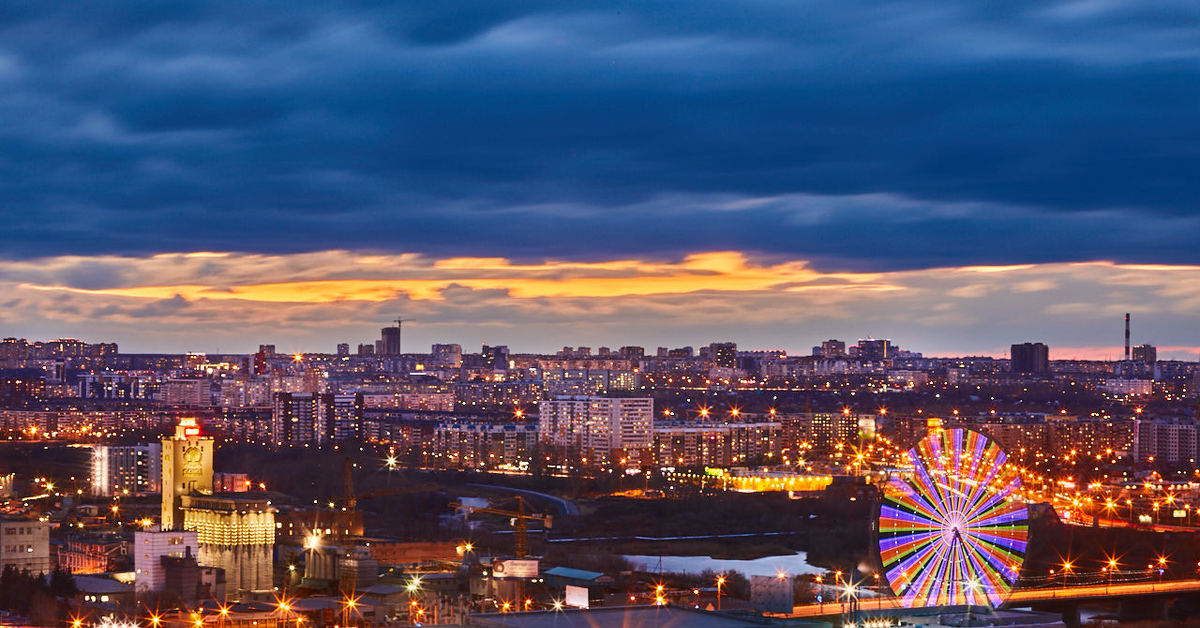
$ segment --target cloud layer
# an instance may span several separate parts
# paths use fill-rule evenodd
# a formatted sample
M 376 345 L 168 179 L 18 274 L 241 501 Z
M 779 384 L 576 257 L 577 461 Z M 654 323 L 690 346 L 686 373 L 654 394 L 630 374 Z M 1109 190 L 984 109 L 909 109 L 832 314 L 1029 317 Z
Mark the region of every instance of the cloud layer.
M 905 0 L 884 4 L 862 0 L 696 0 L 688 3 L 509 0 L 374 2 L 116 2 L 97 4 L 24 3 L 0 10 L 0 332 L 37 337 L 60 334 L 115 338 L 136 349 L 249 348 L 268 335 L 299 349 L 362 336 L 399 312 L 419 318 L 412 340 L 489 341 L 542 349 L 553 343 L 696 343 L 729 336 L 747 344 L 802 349 L 821 336 L 890 335 L 905 344 L 936 352 L 995 351 L 1014 340 L 1045 339 L 1060 347 L 1103 347 L 1120 312 L 1135 311 L 1146 340 L 1182 348 L 1200 344 L 1192 335 L 1200 198 L 1200 6 L 1194 2 Z M 997 274 L 966 268 L 1004 266 Z
M 214 250 L 283 253 L 344 249 L 475 256 L 608 258 L 735 249 L 810 259 L 826 268 L 891 269 L 946 265 L 1115 259 L 1129 262 L 1192 263 L 1200 228 L 1194 202 L 1200 189 L 1200 63 L 1200 9 L 1196 3 L 1089 0 L 992 4 L 950 0 L 773 2 L 700 0 L 686 4 L 485 0 L 479 2 L 295 3 L 218 2 L 6 7 L 0 30 L 0 210 L 6 218 L 0 248 L 9 257 Z
M 1200 303 L 1200 267 L 1124 265 L 1107 262 L 948 267 L 887 272 L 822 272 L 803 260 L 783 260 L 728 251 L 694 254 L 681 259 L 517 262 L 501 258 L 436 258 L 419 254 L 369 255 L 337 250 L 289 255 L 214 253 L 45 258 L 0 264 L 1 327 L 25 329 L 30 336 L 52 336 L 87 327 L 97 338 L 121 338 L 125 351 L 246 350 L 272 340 L 288 351 L 332 350 L 334 343 L 371 341 L 384 321 L 399 314 L 417 320 L 406 327 L 406 347 L 419 351 L 433 342 L 506 343 L 518 351 L 551 351 L 566 344 L 674 346 L 732 339 L 747 347 L 784 348 L 796 354 L 825 338 L 889 337 L 904 346 L 934 354 L 1003 353 L 1011 342 L 1050 340 L 1055 357 L 1117 358 L 1123 312 L 1134 313 L 1135 341 L 1162 344 L 1164 355 L 1195 360 L 1200 344 L 1190 323 Z

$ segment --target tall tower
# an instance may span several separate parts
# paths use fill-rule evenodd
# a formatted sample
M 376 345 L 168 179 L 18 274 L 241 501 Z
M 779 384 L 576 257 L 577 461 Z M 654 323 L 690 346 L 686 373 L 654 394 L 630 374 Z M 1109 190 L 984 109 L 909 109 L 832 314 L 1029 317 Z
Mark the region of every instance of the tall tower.
M 1127 361 L 1131 360 L 1130 331 L 1130 313 L 1125 313 L 1124 344 L 1124 360 Z
M 183 529 L 182 497 L 197 492 L 211 495 L 213 491 L 213 462 L 214 442 L 212 438 L 203 436 L 196 418 L 182 418 L 173 436 L 162 440 L 161 527 L 163 531 Z

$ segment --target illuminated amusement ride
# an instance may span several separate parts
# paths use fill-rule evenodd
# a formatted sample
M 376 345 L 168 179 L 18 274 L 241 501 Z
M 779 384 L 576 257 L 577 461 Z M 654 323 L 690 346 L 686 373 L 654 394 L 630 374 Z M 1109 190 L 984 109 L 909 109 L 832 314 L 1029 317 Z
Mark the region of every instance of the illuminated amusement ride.
M 1021 480 L 1002 449 L 983 434 L 963 429 L 936 429 L 906 453 L 914 469 L 910 479 L 894 477 L 885 485 L 878 525 L 878 543 L 887 583 L 904 607 L 955 605 L 998 605 L 1004 602 L 1016 581 L 1025 557 L 1028 533 L 1028 506 L 1017 497 Z

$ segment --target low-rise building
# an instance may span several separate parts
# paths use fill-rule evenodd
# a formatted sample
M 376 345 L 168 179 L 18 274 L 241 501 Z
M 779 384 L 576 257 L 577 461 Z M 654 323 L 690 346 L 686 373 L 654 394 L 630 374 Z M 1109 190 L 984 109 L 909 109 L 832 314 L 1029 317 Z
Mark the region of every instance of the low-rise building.
M 47 522 L 35 520 L 14 520 L 0 519 L 0 570 L 9 567 L 22 571 L 28 571 L 34 574 L 52 572 L 49 541 L 49 526 Z

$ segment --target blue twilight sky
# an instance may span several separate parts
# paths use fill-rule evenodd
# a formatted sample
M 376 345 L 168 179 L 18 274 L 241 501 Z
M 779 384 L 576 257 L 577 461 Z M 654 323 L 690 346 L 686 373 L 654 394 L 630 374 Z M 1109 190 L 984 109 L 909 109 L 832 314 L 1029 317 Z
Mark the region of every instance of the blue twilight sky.
M 328 350 L 332 342 L 365 340 L 394 312 L 414 313 L 413 343 L 491 341 L 535 351 L 570 344 L 699 344 L 718 339 L 802 351 L 824 337 L 891 336 L 905 346 L 936 353 L 995 352 L 1014 341 L 1043 340 L 1081 355 L 1107 356 L 1119 338 L 1119 314 L 1136 311 L 1135 336 L 1196 358 L 1200 265 L 1200 4 L 1193 2 L 756 1 L 267 3 L 242 2 L 8 3 L 0 16 L 0 335 L 113 338 L 136 350 L 245 350 L 273 338 L 302 350 Z M 1023 266 L 989 275 L 986 289 L 961 279 L 964 266 Z M 688 262 L 723 252 L 742 260 L 719 265 Z M 679 274 L 722 277 L 712 285 L 677 280 Z M 557 287 L 521 288 L 551 278 Z

